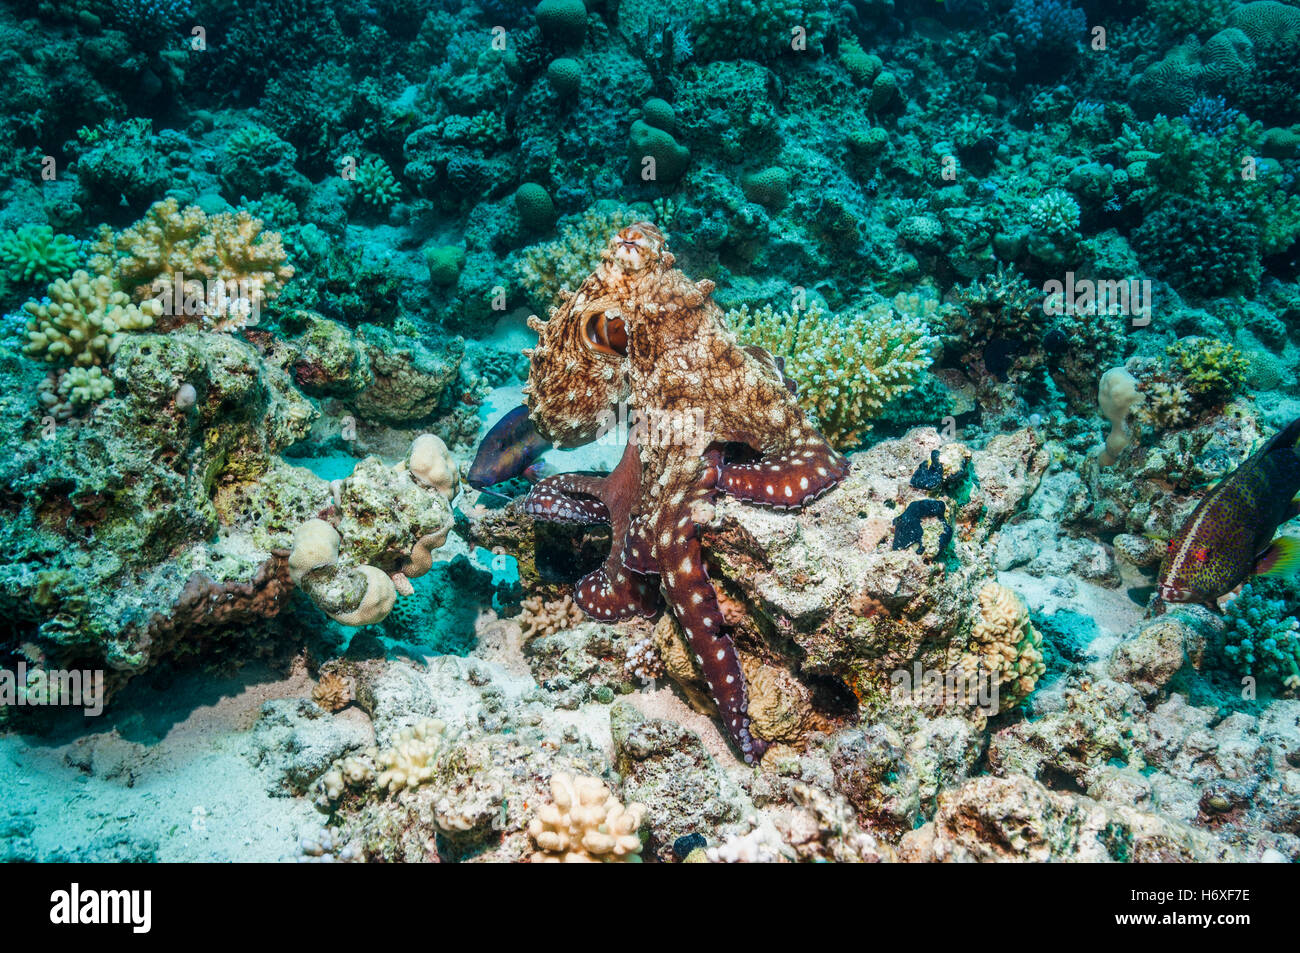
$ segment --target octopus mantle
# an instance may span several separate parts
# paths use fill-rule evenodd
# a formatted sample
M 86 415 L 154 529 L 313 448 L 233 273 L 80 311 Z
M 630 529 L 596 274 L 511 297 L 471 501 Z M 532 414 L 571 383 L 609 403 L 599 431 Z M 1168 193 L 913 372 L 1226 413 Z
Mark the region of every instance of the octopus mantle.
M 740 347 L 711 298 L 712 281 L 694 282 L 675 269 L 661 232 L 646 222 L 624 228 L 611 240 L 596 271 L 545 321 L 529 319 L 540 340 L 529 354 L 530 371 L 525 393 L 531 421 L 543 437 L 563 447 L 587 443 L 612 432 L 622 406 L 636 408 L 622 460 L 610 475 L 562 474 L 538 482 L 524 502 L 525 511 L 537 518 L 584 524 L 608 522 L 613 542 L 604 565 L 577 582 L 574 598 L 588 616 L 607 622 L 658 611 L 661 595 L 682 627 L 730 737 L 749 764 L 761 758 L 766 745 L 751 734 L 745 678 L 701 552 L 696 522 L 720 493 L 775 508 L 799 509 L 845 478 L 849 463 L 816 431 L 797 404 L 779 363 L 766 350 Z

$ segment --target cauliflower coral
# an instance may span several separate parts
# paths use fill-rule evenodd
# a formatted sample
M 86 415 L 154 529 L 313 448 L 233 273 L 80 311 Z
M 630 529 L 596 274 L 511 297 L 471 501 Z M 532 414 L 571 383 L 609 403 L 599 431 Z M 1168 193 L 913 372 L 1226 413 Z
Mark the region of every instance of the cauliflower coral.
M 273 297 L 293 275 L 278 233 L 263 231 L 263 222 L 244 211 L 210 215 L 195 205 L 181 209 L 173 197 L 154 204 L 138 223 L 116 234 L 105 225 L 92 248 L 91 268 L 114 279 L 138 301 L 158 295 L 160 280 L 169 289 L 178 275 L 186 283 L 194 280 L 205 284 L 203 300 L 196 303 L 195 313 L 217 330 L 228 330 L 244 326 L 257 311 L 263 299 Z M 183 324 L 190 311 L 189 290 L 185 290 L 186 302 L 175 302 L 171 325 Z
M 646 812 L 642 805 L 634 804 L 624 807 L 610 792 L 606 785 L 595 778 L 558 773 L 551 778 L 552 803 L 542 807 L 529 824 L 528 833 L 539 849 L 530 859 L 534 862 L 639 862 L 642 845 L 638 832 Z
M 23 348 L 27 355 L 52 363 L 89 367 L 102 364 L 113 354 L 120 333 L 147 329 L 152 326 L 163 310 L 157 301 L 146 301 L 137 307 L 124 292 L 115 289 L 112 279 L 104 275 L 93 277 L 85 271 L 77 270 L 70 279 L 59 279 L 49 285 L 46 300 L 40 302 L 30 301 L 23 306 L 29 317 L 26 329 L 27 344 Z

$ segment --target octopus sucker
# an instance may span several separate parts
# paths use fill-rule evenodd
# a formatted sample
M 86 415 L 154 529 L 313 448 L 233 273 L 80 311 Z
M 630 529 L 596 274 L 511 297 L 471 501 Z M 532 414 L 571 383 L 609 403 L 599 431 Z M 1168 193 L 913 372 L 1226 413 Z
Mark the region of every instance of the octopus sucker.
M 526 407 L 538 435 L 563 447 L 594 441 L 621 402 L 663 419 L 695 421 L 690 437 L 632 432 L 618 467 L 607 476 L 563 474 L 538 481 L 523 504 L 526 512 L 539 519 L 611 525 L 611 550 L 603 566 L 578 581 L 574 601 L 600 622 L 655 613 L 662 600 L 680 623 L 730 740 L 747 763 L 757 763 L 767 746 L 750 731 L 746 680 L 708 572 L 692 513 L 710 513 L 719 493 L 778 509 L 798 509 L 831 489 L 848 474 L 849 463 L 820 436 L 794 399 L 795 383 L 785 376 L 783 363 L 761 348 L 739 346 L 711 297 L 713 282 L 693 282 L 676 269 L 662 232 L 644 221 L 623 229 L 610 241 L 595 272 L 544 321 L 529 321 L 540 337 L 530 360 Z

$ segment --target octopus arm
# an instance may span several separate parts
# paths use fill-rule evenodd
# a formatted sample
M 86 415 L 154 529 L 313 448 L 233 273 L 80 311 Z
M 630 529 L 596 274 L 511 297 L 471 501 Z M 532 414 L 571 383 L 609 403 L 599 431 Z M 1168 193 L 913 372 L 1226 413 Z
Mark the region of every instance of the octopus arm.
M 642 466 L 635 442 L 629 441 L 619 464 L 608 477 L 599 477 L 581 474 L 562 474 L 537 483 L 525 501 L 525 510 L 537 518 L 572 523 L 608 522 L 611 527 L 611 552 L 601 567 L 579 580 L 575 588 L 575 600 L 587 615 L 600 621 L 611 622 L 635 615 L 652 616 L 659 606 L 654 582 L 624 567 L 624 551 L 632 516 L 631 510 L 640 484 Z
M 728 733 L 748 764 L 757 763 L 766 749 L 766 743 L 751 735 L 746 682 L 733 641 L 725 631 L 722 612 L 703 560 L 695 526 L 688 514 L 664 524 L 659 545 L 662 589 L 670 607 L 683 630 Z
M 782 450 L 765 454 L 757 462 L 724 464 L 718 482 L 719 489 L 734 497 L 754 503 L 779 508 L 797 509 L 811 502 L 842 481 L 849 472 L 849 460 L 832 448 L 815 432 L 806 429 L 804 438 Z

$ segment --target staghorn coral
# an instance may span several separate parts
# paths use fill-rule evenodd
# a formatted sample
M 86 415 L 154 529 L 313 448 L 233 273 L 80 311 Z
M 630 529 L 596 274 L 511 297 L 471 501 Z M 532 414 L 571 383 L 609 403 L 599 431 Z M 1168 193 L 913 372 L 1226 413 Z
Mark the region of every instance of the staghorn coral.
M 541 595 L 535 595 L 522 600 L 522 610 L 519 619 L 522 629 L 522 637 L 526 640 L 538 637 L 548 636 L 581 623 L 585 618 L 581 609 L 575 604 L 571 595 L 567 594 L 560 599 L 546 602 Z
M 971 629 L 971 644 L 957 665 L 968 679 L 991 678 L 998 692 L 999 711 L 1007 711 L 1023 703 L 1034 689 L 1039 678 L 1045 672 L 1041 636 L 1030 621 L 1027 607 L 1015 592 L 995 582 L 989 582 L 979 591 L 980 618 Z
M 639 862 L 642 843 L 638 832 L 645 815 L 645 808 L 641 804 L 622 805 L 610 792 L 607 786 L 596 778 L 571 775 L 561 772 L 553 775 L 550 784 L 552 803 L 543 806 L 528 825 L 529 836 L 539 849 L 529 858 L 533 862 Z
M 286 258 L 278 232 L 263 232 L 263 223 L 244 211 L 209 215 L 196 205 L 182 209 L 173 197 L 154 204 L 139 222 L 116 234 L 105 225 L 92 247 L 91 268 L 112 278 L 137 301 L 171 291 L 176 274 L 185 281 L 196 280 L 209 284 L 197 309 L 202 321 L 221 331 L 241 327 L 257 314 L 263 299 L 273 298 L 294 273 Z M 183 309 L 177 301 L 161 325 L 165 330 L 189 322 L 189 301 Z
M 799 402 L 813 413 L 830 443 L 844 448 L 859 443 L 885 405 L 892 399 L 914 388 L 930 364 L 937 341 L 922 315 L 925 299 L 898 297 L 893 302 L 877 300 L 853 311 L 831 315 L 816 301 L 805 311 L 775 312 L 770 305 L 752 313 L 746 305 L 728 312 L 726 318 L 742 344 L 761 346 L 785 361 L 785 372 L 800 385 Z
M 94 277 L 79 269 L 70 279 L 58 279 L 49 285 L 46 300 L 40 302 L 30 301 L 23 306 L 29 316 L 24 353 L 50 363 L 71 364 L 82 367 L 104 364 L 114 354 L 121 333 L 146 330 L 162 315 L 161 303 L 147 300 L 138 306 L 132 303 L 128 295 L 115 289 L 112 279 L 103 273 Z

